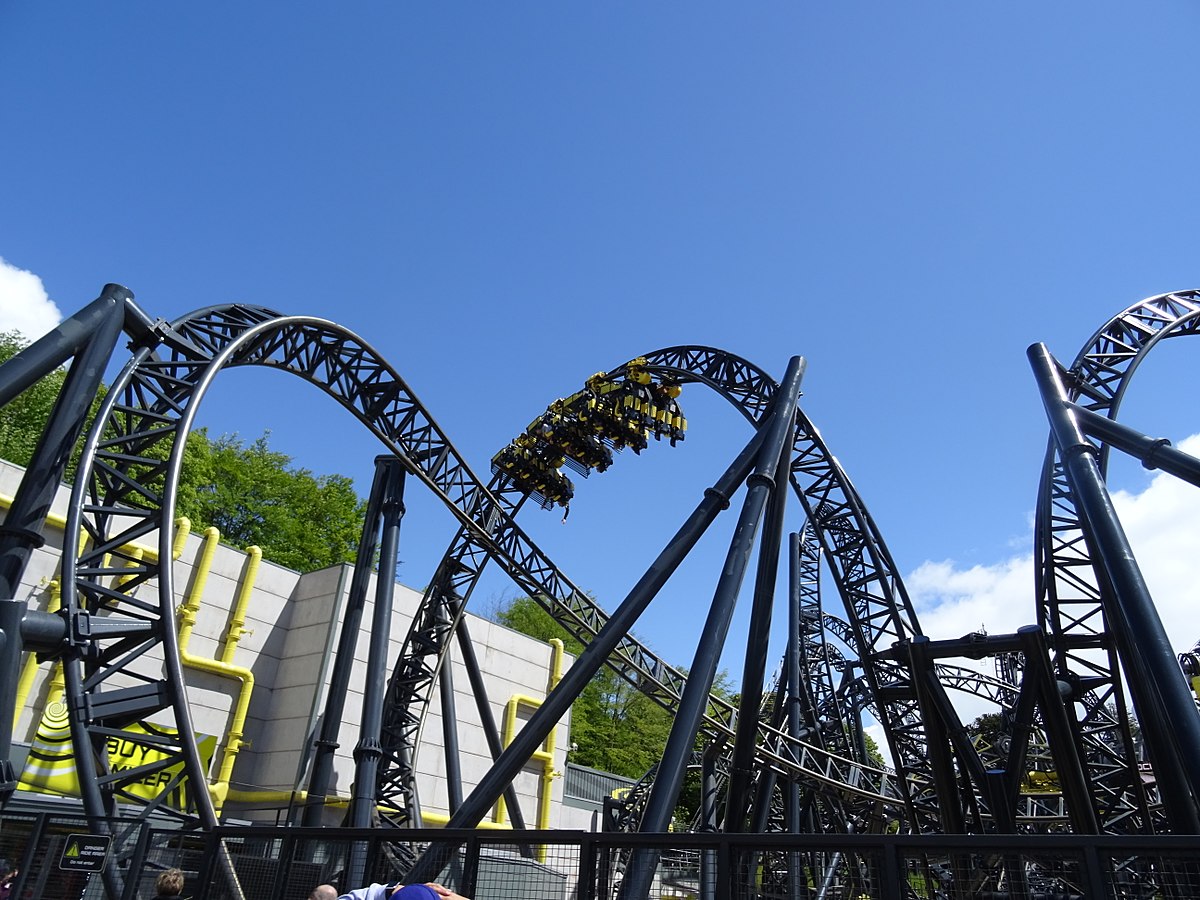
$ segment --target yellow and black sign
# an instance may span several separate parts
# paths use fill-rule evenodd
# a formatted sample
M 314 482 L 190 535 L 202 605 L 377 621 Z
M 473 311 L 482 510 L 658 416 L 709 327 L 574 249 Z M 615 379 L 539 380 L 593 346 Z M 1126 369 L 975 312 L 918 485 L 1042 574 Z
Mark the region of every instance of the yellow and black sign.
M 111 835 L 71 834 L 67 837 L 58 865 L 58 869 L 69 871 L 97 872 L 102 871 L 110 849 Z
M 22 790 L 70 796 L 80 796 L 78 779 L 66 705 L 60 702 L 52 702 L 47 705 L 20 778 L 18 788 Z M 128 738 L 109 738 L 105 747 L 113 771 L 118 772 L 169 760 L 172 756 L 158 747 L 137 740 L 137 735 L 177 736 L 176 729 L 141 721 L 127 727 Z M 183 771 L 183 761 L 177 760 L 123 787 L 126 793 L 144 799 L 156 799 Z M 195 735 L 203 764 L 207 770 L 215 751 L 217 740 L 214 736 Z M 187 798 L 184 791 L 176 788 L 169 799 L 170 804 L 179 809 L 187 809 Z

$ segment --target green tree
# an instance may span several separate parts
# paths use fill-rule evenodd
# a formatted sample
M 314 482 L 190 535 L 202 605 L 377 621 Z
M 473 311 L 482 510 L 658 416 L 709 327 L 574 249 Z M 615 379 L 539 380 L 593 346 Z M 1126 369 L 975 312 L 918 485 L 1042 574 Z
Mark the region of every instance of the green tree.
M 864 731 L 863 736 L 869 763 L 878 768 L 886 768 L 887 764 L 876 740 L 868 733 Z
M 33 455 L 67 375 L 66 369 L 58 368 L 31 386 L 11 402 L 0 409 L 0 458 L 27 467 L 32 460 Z M 28 346 L 29 342 L 19 331 L 0 332 L 0 364 L 4 363 Z M 80 450 L 78 445 L 70 456 L 64 474 L 64 480 L 71 482 L 77 469 Z M 84 427 L 84 433 L 89 428 L 104 395 L 103 388 L 92 405 Z
M 640 778 L 661 757 L 673 720 L 668 713 L 609 669 L 603 668 L 585 688 L 572 706 L 572 742 L 578 746 L 570 755 L 573 762 L 632 778 Z M 541 640 L 562 639 L 567 651 L 577 656 L 583 651 L 583 645 L 567 633 L 532 597 L 516 598 L 496 612 L 497 622 Z
M 1004 733 L 1002 716 L 998 713 L 983 713 L 964 727 L 974 742 L 982 741 L 988 746 L 995 746 Z
M 354 562 L 366 506 L 355 493 L 351 479 L 341 475 L 315 475 L 308 469 L 291 467 L 292 457 L 269 447 L 266 433 L 248 445 L 233 434 L 210 440 L 204 428 L 189 434 L 177 495 L 177 513 L 191 518 L 194 527 L 217 526 L 226 541 L 238 546 L 259 545 L 266 559 L 300 571 L 311 571 L 342 562 Z
M 236 435 L 210 439 L 205 429 L 198 429 L 188 436 L 177 495 L 177 514 L 189 517 L 197 530 L 216 525 L 225 541 L 236 546 L 260 545 L 267 560 L 301 571 L 311 571 L 341 562 L 354 562 L 366 505 L 356 496 L 351 479 L 340 475 L 315 475 L 307 469 L 292 467 L 292 457 L 269 448 L 266 434 L 246 446 Z M 37 382 L 0 410 L 0 458 L 28 467 L 67 374 L 61 367 Z M 0 365 L 29 345 L 19 332 L 0 333 Z M 76 446 L 65 472 L 65 481 L 74 481 L 80 449 Z M 146 455 L 163 460 L 170 448 L 164 443 L 149 447 Z M 89 428 L 106 390 L 100 389 L 85 428 Z

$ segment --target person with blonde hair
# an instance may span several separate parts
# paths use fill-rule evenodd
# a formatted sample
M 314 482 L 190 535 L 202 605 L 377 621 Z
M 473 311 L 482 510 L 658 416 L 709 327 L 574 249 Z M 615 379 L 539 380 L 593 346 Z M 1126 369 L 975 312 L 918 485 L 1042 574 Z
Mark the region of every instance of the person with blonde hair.
M 183 872 L 177 868 L 169 868 L 160 873 L 155 880 L 156 895 L 155 900 L 174 900 L 181 895 L 184 884 Z

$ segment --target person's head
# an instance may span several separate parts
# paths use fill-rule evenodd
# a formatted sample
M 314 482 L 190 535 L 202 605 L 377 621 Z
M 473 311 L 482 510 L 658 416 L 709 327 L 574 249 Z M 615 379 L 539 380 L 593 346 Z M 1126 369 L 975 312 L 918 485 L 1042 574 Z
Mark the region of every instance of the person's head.
M 309 896 L 309 900 L 337 900 L 339 894 L 336 888 L 328 884 L 321 884 L 314 888 Z
M 183 872 L 177 868 L 170 868 L 160 873 L 157 877 L 155 883 L 156 892 L 161 896 L 176 896 L 182 893 L 184 882 Z

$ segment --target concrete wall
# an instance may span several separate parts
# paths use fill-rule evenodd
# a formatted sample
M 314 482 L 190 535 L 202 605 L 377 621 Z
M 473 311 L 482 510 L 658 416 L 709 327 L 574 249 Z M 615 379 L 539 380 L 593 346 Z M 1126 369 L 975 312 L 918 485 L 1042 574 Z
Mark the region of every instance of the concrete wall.
M 217 660 L 228 645 L 234 601 L 253 576 L 243 632 L 235 636 L 228 672 L 214 673 L 191 667 L 185 672 L 195 731 L 219 738 L 211 773 L 216 776 L 227 743 L 233 710 L 241 691 L 250 690 L 249 711 L 244 730 L 245 746 L 237 753 L 225 813 L 239 818 L 275 822 L 288 803 L 277 795 L 305 787 L 312 740 L 322 714 L 352 573 L 350 566 L 338 566 L 305 575 L 263 561 L 255 575 L 247 552 L 219 544 L 212 535 L 190 534 L 172 570 L 172 592 L 177 604 L 197 607 L 188 653 L 207 660 Z M 468 613 L 468 625 L 487 686 L 491 714 L 502 728 L 511 701 L 519 727 L 549 690 L 554 647 Z M 526 822 L 561 827 L 562 778 L 557 775 L 565 766 L 569 724 L 564 720 L 555 731 L 550 766 L 533 760 L 516 781 Z M 440 699 L 435 689 L 416 755 L 420 801 L 432 825 L 448 813 Z M 348 797 L 353 779 L 353 754 L 361 712 L 372 608 L 368 600 L 354 650 L 356 664 L 344 708 L 335 765 L 335 793 Z M 465 669 L 455 654 L 453 676 L 464 790 L 467 794 L 489 766 L 490 758 Z M 61 554 L 61 527 L 69 496 L 63 488 L 54 502 L 46 546 L 34 552 L 18 595 L 37 608 L 45 609 L 56 594 Z M 51 663 L 42 663 L 24 700 L 14 731 L 15 741 L 32 741 L 47 703 L 55 698 Z M 397 584 L 390 633 L 390 665 L 398 653 L 421 596 L 414 590 Z M 6 510 L 23 474 L 20 468 L 0 461 L 0 508 Z M 141 659 L 136 665 L 158 678 L 162 657 Z M 157 598 L 157 584 L 141 585 L 136 596 L 149 601 Z M 252 689 L 236 673 L 242 669 L 252 674 Z M 331 824 L 341 817 L 337 810 L 328 813 Z

